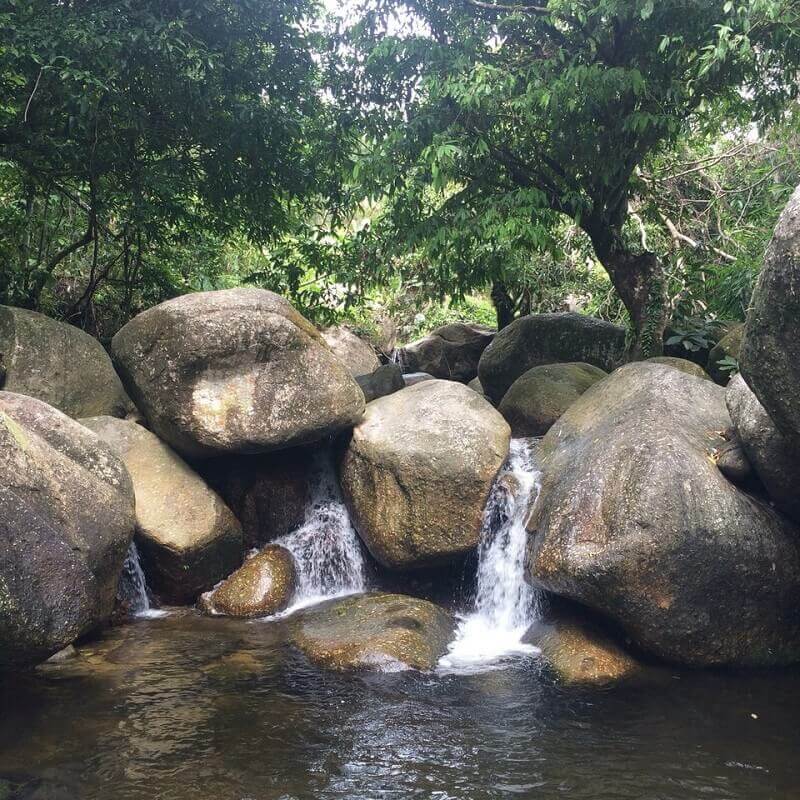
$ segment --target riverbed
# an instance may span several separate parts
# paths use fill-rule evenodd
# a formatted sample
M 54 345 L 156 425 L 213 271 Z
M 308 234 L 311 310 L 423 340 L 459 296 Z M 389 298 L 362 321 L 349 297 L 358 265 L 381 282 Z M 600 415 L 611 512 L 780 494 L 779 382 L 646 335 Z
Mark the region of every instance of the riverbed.
M 24 800 L 362 800 L 420 798 L 431 800 L 498 800 L 511 797 L 586 800 L 683 800 L 718 797 L 727 800 L 787 800 L 800 797 L 800 671 L 751 674 L 670 671 L 662 683 L 587 690 L 560 688 L 535 656 L 516 656 L 501 668 L 464 674 L 439 673 L 337 674 L 315 668 L 285 644 L 286 621 L 234 621 L 182 611 L 108 630 L 100 640 L 82 645 L 75 656 L 4 681 L 0 698 L 0 799 Z

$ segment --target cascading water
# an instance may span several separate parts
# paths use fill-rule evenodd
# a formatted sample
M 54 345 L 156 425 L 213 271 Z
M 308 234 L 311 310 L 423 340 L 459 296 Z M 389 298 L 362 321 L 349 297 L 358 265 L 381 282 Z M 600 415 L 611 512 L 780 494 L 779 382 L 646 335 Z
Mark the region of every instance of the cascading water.
M 540 473 L 536 461 L 536 439 L 514 439 L 511 444 L 509 456 L 495 483 L 484 514 L 482 537 L 478 557 L 477 587 L 474 611 L 460 617 L 456 636 L 439 665 L 445 670 L 466 671 L 487 669 L 513 656 L 538 654 L 538 648 L 522 643 L 523 636 L 538 615 L 539 595 L 524 579 L 524 568 L 527 537 L 526 522 L 538 494 Z
M 365 591 L 364 563 L 359 538 L 353 527 L 341 493 L 330 455 L 326 453 L 317 457 L 313 491 L 302 526 L 278 541 L 294 555 L 297 571 L 297 589 L 290 611 L 331 598 Z
M 118 596 L 127 606 L 132 616 L 150 618 L 162 616 L 167 613 L 153 607 L 150 597 L 144 572 L 141 565 L 140 556 L 136 544 L 132 541 L 129 547 L 123 566 L 118 588 Z

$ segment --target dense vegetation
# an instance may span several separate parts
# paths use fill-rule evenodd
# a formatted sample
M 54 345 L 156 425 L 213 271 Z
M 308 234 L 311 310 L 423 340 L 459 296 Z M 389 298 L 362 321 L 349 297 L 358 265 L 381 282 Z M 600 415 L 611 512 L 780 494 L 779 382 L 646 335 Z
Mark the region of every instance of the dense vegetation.
M 539 5 L 466 0 L 366 0 L 329 15 L 312 0 L 167 2 L 3 0 L 0 4 L 0 302 L 42 310 L 106 337 L 140 309 L 185 291 L 251 283 L 281 291 L 322 324 L 343 317 L 368 328 L 382 315 L 399 319 L 405 336 L 459 315 L 505 324 L 520 313 L 571 308 L 630 323 L 635 353 L 657 352 L 667 323 L 701 327 L 710 318 L 742 318 L 767 239 L 780 209 L 800 176 L 795 108 L 800 40 L 800 7 L 791 0 L 700 2 L 693 0 L 553 0 Z

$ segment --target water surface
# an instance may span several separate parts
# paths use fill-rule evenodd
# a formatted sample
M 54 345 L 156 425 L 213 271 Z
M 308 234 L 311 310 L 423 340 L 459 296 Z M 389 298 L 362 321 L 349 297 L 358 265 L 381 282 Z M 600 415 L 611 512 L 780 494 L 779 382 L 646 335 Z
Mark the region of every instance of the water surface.
M 727 800 L 794 800 L 800 796 L 800 672 L 753 674 L 671 673 L 663 683 L 584 692 L 556 687 L 535 658 L 521 658 L 506 668 L 477 674 L 416 674 L 339 675 L 316 669 L 285 645 L 285 622 L 243 622 L 179 613 L 110 630 L 103 639 L 81 649 L 77 657 L 4 682 L 0 691 L 0 798 L 92 800 L 363 800 L 414 798 L 437 800 L 498 800 L 502 798 L 569 798 L 573 800 L 689 800 L 718 797 Z

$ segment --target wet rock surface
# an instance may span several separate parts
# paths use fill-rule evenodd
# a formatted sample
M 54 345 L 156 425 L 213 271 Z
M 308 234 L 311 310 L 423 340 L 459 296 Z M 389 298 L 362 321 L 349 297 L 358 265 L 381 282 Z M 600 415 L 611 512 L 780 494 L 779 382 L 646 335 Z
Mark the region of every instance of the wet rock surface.
M 401 595 L 380 593 L 353 596 L 331 601 L 312 609 L 300 613 L 293 626 L 292 643 L 314 663 L 337 671 L 358 670 L 395 671 L 405 669 L 431 671 L 446 651 L 454 630 L 454 620 L 451 614 L 430 602 Z

